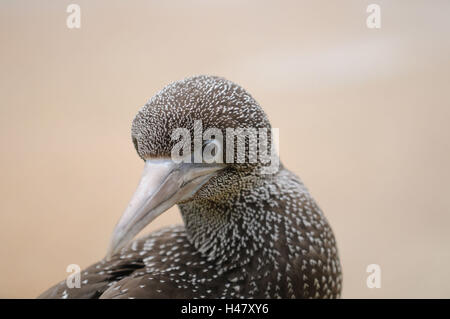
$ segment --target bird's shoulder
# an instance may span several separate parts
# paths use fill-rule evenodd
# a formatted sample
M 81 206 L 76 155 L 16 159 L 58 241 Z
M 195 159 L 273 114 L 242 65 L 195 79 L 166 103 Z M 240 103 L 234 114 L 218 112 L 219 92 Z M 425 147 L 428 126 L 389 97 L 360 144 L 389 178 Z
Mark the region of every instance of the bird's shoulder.
M 164 283 L 166 278 L 165 270 L 170 269 L 170 265 L 175 265 L 181 255 L 187 255 L 191 258 L 195 257 L 193 250 L 187 239 L 183 226 L 172 226 L 153 232 L 146 236 L 134 241 L 115 255 L 109 260 L 103 259 L 96 263 L 84 269 L 79 273 L 80 279 L 80 287 L 69 288 L 65 279 L 43 293 L 38 298 L 48 299 L 65 298 L 73 298 L 90 299 L 101 298 L 106 292 L 106 296 L 127 296 L 127 291 L 125 287 L 134 284 L 138 287 L 145 286 L 154 288 L 156 294 L 158 291 L 158 285 Z M 148 280 L 148 284 L 139 283 L 137 282 L 144 279 Z M 151 298 L 148 291 L 147 292 L 146 298 Z M 147 278 L 153 278 L 155 279 L 150 286 L 151 279 Z

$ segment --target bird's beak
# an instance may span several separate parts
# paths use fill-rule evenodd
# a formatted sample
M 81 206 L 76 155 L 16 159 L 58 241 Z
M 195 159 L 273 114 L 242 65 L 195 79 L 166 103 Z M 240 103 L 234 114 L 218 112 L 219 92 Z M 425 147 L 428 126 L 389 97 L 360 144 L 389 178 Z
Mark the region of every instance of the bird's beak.
M 182 201 L 189 199 L 201 186 L 207 182 L 214 173 L 224 166 L 220 164 L 203 164 L 177 163 L 169 159 L 154 159 L 146 161 L 143 173 L 137 189 L 134 194 L 128 206 L 114 229 L 106 258 L 108 259 L 128 243 L 147 225 L 157 217 L 174 205 Z

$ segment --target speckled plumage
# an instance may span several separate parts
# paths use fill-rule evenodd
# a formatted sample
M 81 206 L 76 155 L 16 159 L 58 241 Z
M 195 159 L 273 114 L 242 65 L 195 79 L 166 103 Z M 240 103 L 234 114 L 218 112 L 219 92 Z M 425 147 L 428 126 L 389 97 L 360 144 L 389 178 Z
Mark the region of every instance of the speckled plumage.
M 81 288 L 69 289 L 64 281 L 42 294 L 41 298 L 336 298 L 340 296 L 342 282 L 341 267 L 333 233 L 323 214 L 298 177 L 282 166 L 277 173 L 270 175 L 260 174 L 259 168 L 262 163 L 250 164 L 230 164 L 211 179 L 191 199 L 178 204 L 185 225 L 166 228 L 136 240 L 107 261 L 103 260 L 81 272 Z M 133 142 L 141 158 L 163 157 L 168 155 L 173 144 L 170 138 L 171 128 L 185 127 L 192 131 L 195 120 L 202 120 L 204 128 L 270 127 L 267 117 L 254 99 L 239 86 L 222 78 L 206 76 L 197 76 L 173 83 L 154 96 L 140 111 L 133 122 L 132 133 Z

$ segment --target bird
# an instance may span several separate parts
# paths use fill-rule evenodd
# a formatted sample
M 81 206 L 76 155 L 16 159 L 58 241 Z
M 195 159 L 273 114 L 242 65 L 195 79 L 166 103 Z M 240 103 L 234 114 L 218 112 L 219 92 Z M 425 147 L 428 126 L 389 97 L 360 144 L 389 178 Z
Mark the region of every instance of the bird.
M 273 141 L 273 130 L 266 114 L 256 100 L 241 86 L 222 77 L 207 75 L 197 75 L 173 82 L 154 95 L 139 111 L 132 123 L 131 138 L 138 155 L 144 162 L 144 170 L 136 191 L 114 230 L 106 256 L 98 262 L 79 272 L 80 286 L 70 288 L 64 280 L 42 293 L 38 298 L 126 299 L 155 298 L 217 299 L 290 298 L 340 298 L 342 289 L 342 272 L 336 240 L 332 229 L 323 213 L 299 177 L 284 166 L 276 153 L 272 160 L 280 161 L 275 170 L 264 172 L 268 165 L 259 159 L 251 161 L 246 152 L 241 160 L 236 160 L 238 152 L 231 140 L 222 141 L 218 137 L 222 131 L 244 129 L 268 130 L 268 140 Z M 183 223 L 163 228 L 133 240 L 140 231 L 158 216 L 177 204 Z M 174 160 L 174 149 L 180 142 L 173 138 L 173 131 L 179 128 L 189 131 L 182 145 L 187 154 L 176 153 L 184 160 Z M 216 161 L 207 163 L 204 159 L 191 161 L 200 142 L 200 150 L 211 149 Z M 216 128 L 216 134 L 204 139 L 204 133 L 210 128 Z M 249 151 L 251 138 L 243 137 L 245 151 Z M 269 153 L 276 148 L 270 144 Z M 228 153 L 230 161 L 223 160 Z

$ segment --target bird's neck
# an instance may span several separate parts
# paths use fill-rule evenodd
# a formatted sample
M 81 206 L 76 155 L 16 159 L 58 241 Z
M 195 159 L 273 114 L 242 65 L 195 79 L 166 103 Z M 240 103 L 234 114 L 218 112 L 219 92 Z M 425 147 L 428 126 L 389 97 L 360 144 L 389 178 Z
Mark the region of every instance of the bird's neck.
M 271 230 L 270 222 L 266 215 L 269 203 L 273 203 L 276 199 L 270 199 L 269 188 L 276 187 L 275 176 L 261 179 L 250 188 L 243 189 L 234 196 L 224 201 L 194 201 L 180 205 L 180 209 L 185 225 L 188 238 L 198 251 L 209 260 L 226 269 L 242 266 L 250 262 L 251 258 L 257 254 L 267 242 L 267 238 L 270 238 Z

